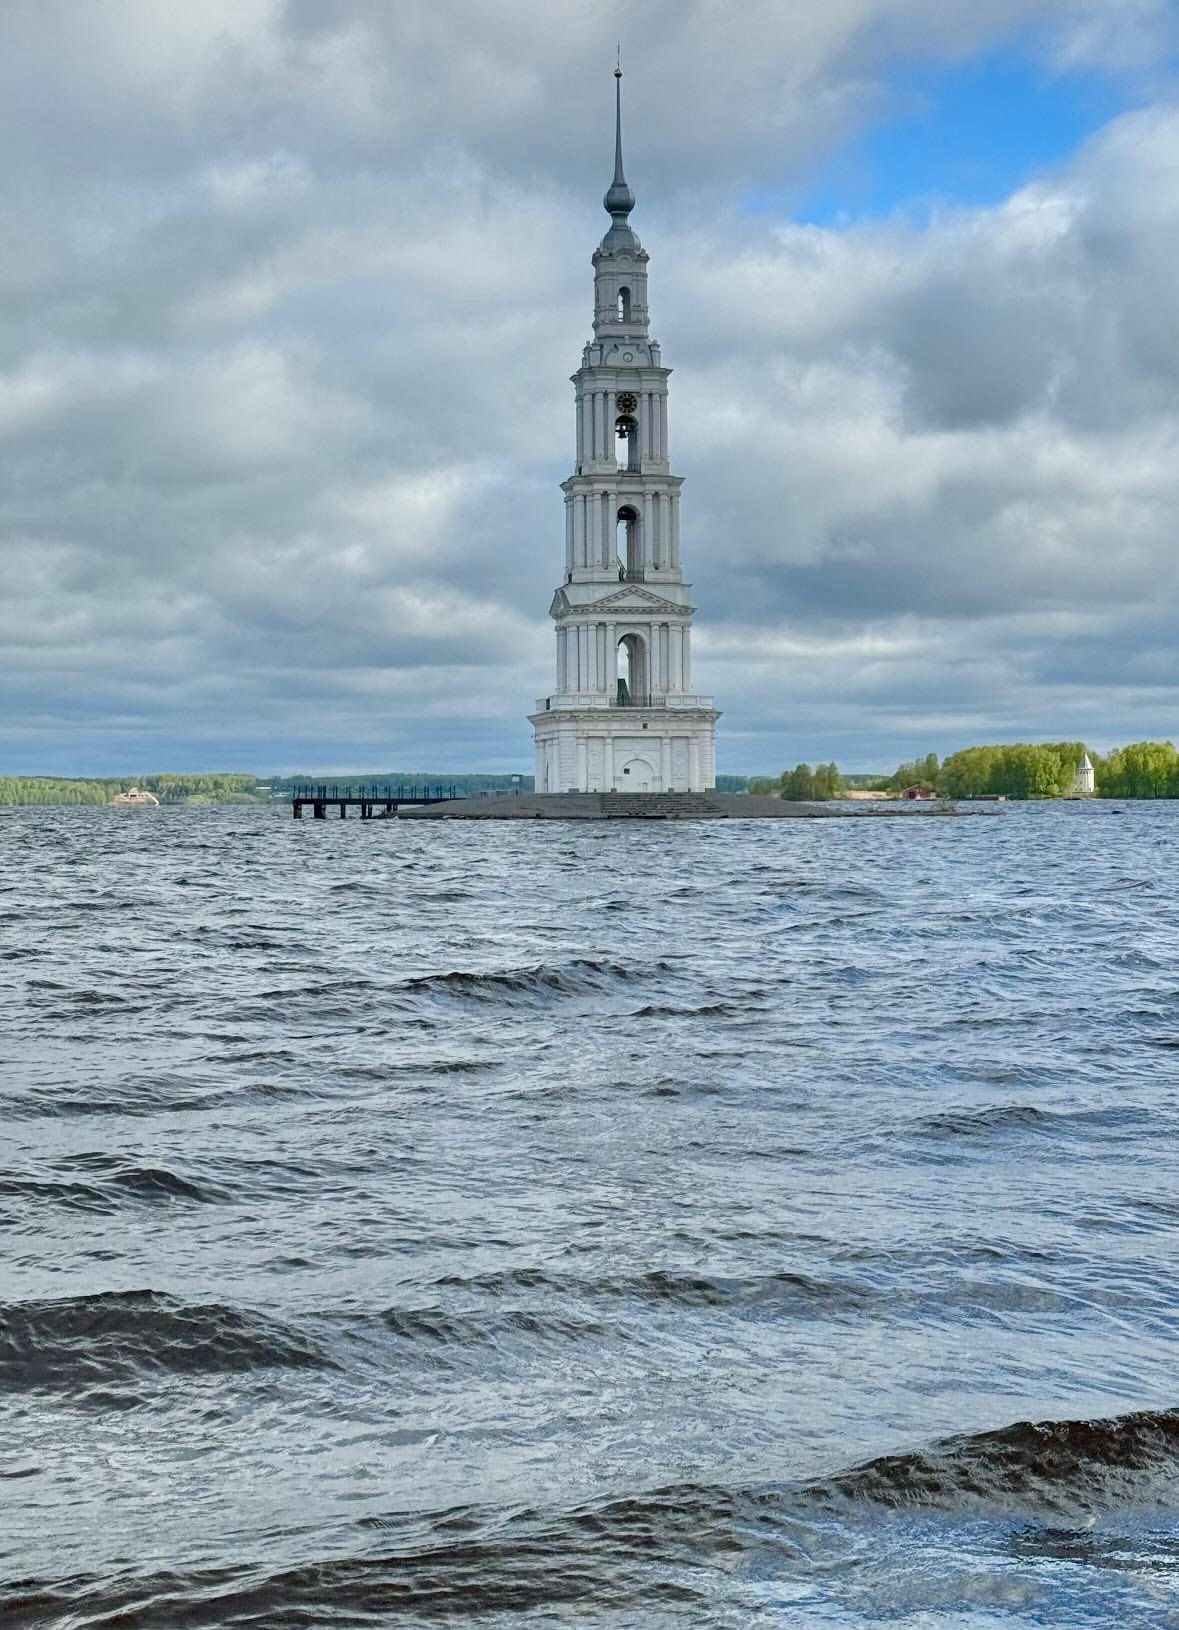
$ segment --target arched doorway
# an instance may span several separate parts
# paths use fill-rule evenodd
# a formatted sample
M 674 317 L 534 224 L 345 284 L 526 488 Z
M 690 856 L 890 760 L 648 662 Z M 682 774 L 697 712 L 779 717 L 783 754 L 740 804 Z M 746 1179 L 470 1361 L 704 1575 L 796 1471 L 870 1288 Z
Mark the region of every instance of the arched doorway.
M 648 758 L 636 756 L 626 760 L 622 766 L 616 781 L 616 790 L 640 793 L 663 791 L 659 771 Z

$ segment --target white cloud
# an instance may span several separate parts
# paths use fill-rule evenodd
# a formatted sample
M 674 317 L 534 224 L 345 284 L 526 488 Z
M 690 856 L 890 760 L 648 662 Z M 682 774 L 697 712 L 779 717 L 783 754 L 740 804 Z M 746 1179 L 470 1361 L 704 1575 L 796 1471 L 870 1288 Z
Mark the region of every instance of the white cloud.
M 1107 8 L 1061 0 L 833 0 L 821 7 L 650 0 L 592 8 L 541 0 L 310 4 L 20 0 L 0 17 L 0 203 L 8 227 L 0 264 L 0 749 L 12 767 L 108 768 L 137 741 L 159 763 L 527 765 L 531 698 L 549 687 L 551 638 L 544 614 L 562 559 L 559 481 L 570 465 L 572 372 L 588 330 L 589 266 L 610 159 L 610 61 L 621 30 L 628 58 L 628 147 L 651 264 L 655 323 L 673 365 L 673 440 L 701 614 L 697 682 L 717 692 L 728 768 L 756 768 L 788 758 L 950 746 L 979 729 L 1168 734 L 1179 687 L 1172 647 L 1179 495 L 1179 117 L 1162 102 L 1115 122 L 1070 163 L 993 208 L 819 229 L 742 214 L 739 201 L 757 184 L 789 182 L 891 99 L 890 69 L 915 53 L 955 61 L 1022 28 L 1040 28 L 1059 68 L 1107 53 L 1127 68 L 1159 60 L 1166 6 Z

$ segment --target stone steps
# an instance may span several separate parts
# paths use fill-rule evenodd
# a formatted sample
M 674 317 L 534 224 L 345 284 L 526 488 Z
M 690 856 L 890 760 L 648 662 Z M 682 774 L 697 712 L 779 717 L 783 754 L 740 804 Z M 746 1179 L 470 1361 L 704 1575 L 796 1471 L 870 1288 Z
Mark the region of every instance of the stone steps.
M 727 813 L 712 796 L 702 793 L 606 793 L 599 795 L 601 812 L 606 818 L 679 818 L 687 816 L 718 816 Z

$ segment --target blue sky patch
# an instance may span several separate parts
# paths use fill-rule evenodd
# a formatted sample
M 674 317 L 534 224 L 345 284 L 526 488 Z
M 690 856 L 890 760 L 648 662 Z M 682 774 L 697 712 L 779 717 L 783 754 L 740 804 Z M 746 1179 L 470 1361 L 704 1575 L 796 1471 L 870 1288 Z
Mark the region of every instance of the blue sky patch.
M 924 216 L 936 205 L 986 206 L 1001 201 L 1037 173 L 1065 161 L 1085 139 L 1133 104 L 1126 85 L 1095 74 L 1051 75 L 1033 60 L 1008 53 L 996 53 L 946 69 L 913 71 L 895 84 L 900 116 L 861 132 L 852 145 L 825 163 L 803 191 L 767 188 L 748 195 L 747 206 L 754 212 L 788 213 L 796 220 L 833 226 L 846 218 L 883 217 L 899 211 Z

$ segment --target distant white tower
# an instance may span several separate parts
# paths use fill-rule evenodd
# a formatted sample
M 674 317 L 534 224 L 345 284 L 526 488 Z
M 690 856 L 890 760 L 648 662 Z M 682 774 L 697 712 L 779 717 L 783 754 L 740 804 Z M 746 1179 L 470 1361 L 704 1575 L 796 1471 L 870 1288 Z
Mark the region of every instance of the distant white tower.
M 1083 752 L 1072 790 L 1072 796 L 1093 796 L 1095 792 L 1095 769 L 1087 753 Z
M 623 173 L 619 67 L 616 76 L 616 143 L 614 179 L 603 201 L 612 223 L 592 259 L 595 276 L 594 338 L 584 347 L 581 367 L 573 377 L 576 401 L 576 467 L 564 484 L 566 522 L 565 577 L 551 604 L 557 643 L 556 689 L 529 718 L 535 729 L 537 792 L 702 790 L 715 786 L 715 712 L 711 698 L 691 694 L 690 648 L 693 607 L 681 569 L 679 515 L 681 478 L 669 473 L 667 380 L 659 345 L 649 337 L 646 254 L 627 219 L 636 201 Z

